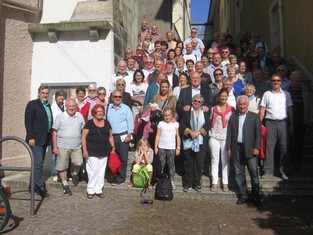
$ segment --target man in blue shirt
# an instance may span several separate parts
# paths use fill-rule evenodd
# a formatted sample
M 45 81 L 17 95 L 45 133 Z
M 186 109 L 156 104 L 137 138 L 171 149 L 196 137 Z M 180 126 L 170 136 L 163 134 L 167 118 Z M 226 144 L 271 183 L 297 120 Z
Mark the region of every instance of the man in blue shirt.
M 116 149 L 122 162 L 121 171 L 118 175 L 115 182 L 111 184 L 112 186 L 124 184 L 126 177 L 127 163 L 128 157 L 129 143 L 131 139 L 134 128 L 134 122 L 131 110 L 128 106 L 122 103 L 122 93 L 119 91 L 113 91 L 111 97 L 113 103 L 109 104 L 107 111 L 107 115 L 106 116 L 111 125 L 115 143 Z

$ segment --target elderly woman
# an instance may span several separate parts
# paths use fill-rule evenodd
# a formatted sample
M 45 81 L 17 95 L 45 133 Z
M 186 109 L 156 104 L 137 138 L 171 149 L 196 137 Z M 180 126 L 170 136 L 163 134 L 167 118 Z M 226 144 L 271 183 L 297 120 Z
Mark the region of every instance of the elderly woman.
M 131 95 L 131 99 L 133 103 L 132 105 L 132 109 L 133 117 L 134 117 L 139 113 L 143 106 L 148 86 L 148 84 L 146 83 L 144 83 L 144 73 L 140 70 L 136 70 L 134 73 L 133 79 L 133 83 L 131 85 L 131 91 L 132 91 Z
M 211 166 L 212 180 L 211 191 L 216 192 L 218 183 L 219 173 L 219 163 L 221 158 L 222 173 L 223 191 L 228 192 L 229 191 L 228 186 L 229 164 L 229 160 L 227 151 L 225 147 L 228 121 L 235 109 L 227 103 L 228 96 L 229 92 L 226 88 L 222 88 L 218 94 L 219 100 L 218 104 L 214 106 L 211 110 L 210 114 L 211 124 L 211 128 L 209 132 L 210 139 L 209 140 L 209 146 L 211 154 Z
M 189 79 L 187 74 L 183 72 L 179 75 L 179 86 L 175 87 L 173 91 L 173 95 L 175 95 L 177 99 L 178 100 L 180 93 L 181 90 L 187 87 L 189 87 Z
M 242 90 L 244 86 L 243 82 L 238 78 L 238 71 L 236 67 L 236 65 L 232 64 L 227 68 L 228 78 L 230 78 L 232 80 L 233 86 L 233 93 L 236 95 L 240 95 L 242 94 Z
M 100 86 L 101 87 L 97 88 L 97 97 L 98 97 L 96 101 L 93 103 L 91 103 L 91 105 L 90 109 L 91 111 L 93 107 L 97 104 L 99 104 L 103 106 L 106 111 L 107 103 L 106 99 L 105 101 L 106 95 L 106 89 L 104 87 Z M 89 120 L 93 118 L 91 112 L 90 112 L 88 116 L 88 118 Z
M 254 113 L 258 114 L 260 108 L 260 104 L 261 100 L 258 96 L 255 96 L 255 90 L 256 92 L 255 86 L 251 84 L 247 84 L 244 88 L 243 90 L 245 95 L 248 96 L 249 100 L 250 100 L 249 103 L 248 111 L 254 112 Z
M 125 91 L 126 87 L 126 81 L 122 78 L 120 78 L 116 80 L 116 90 L 121 92 L 123 97 L 122 99 L 122 103 L 123 103 L 129 107 L 130 109 L 132 108 L 132 104 L 131 97 L 130 93 L 129 93 Z M 112 103 L 112 100 L 110 100 L 110 103 Z M 111 95 L 112 97 L 112 93 L 113 93 L 112 91 Z M 110 99 L 112 98 L 111 96 Z
M 184 170 L 185 170 L 184 179 L 183 191 L 188 192 L 193 187 L 197 192 L 201 192 L 201 181 L 203 166 L 204 159 L 206 154 L 207 140 L 207 134 L 210 126 L 209 119 L 209 115 L 205 115 L 205 114 L 201 106 L 202 106 L 204 102 L 204 98 L 199 94 L 197 94 L 192 97 L 192 108 L 188 111 L 184 112 L 180 121 L 179 128 L 183 142 L 183 144 Z
M 100 104 L 96 104 L 92 109 L 93 119 L 89 120 L 85 125 L 82 132 L 82 139 L 81 137 L 82 144 L 83 156 L 86 160 L 86 167 L 88 175 L 87 194 L 87 199 L 92 199 L 95 195 L 101 198 L 105 197 L 103 193 L 104 179 L 108 156 L 110 151 L 114 152 L 115 148 L 111 125 L 107 120 L 104 120 L 105 111 L 104 107 Z

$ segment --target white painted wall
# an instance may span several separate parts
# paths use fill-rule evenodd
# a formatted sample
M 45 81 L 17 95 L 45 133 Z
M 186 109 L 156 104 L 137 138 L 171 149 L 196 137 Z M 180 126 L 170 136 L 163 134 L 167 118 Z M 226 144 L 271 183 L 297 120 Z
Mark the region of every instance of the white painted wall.
M 43 9 L 43 15 L 41 21 L 41 23 L 57 23 L 57 22 L 70 20 L 71 17 L 76 6 L 78 2 L 85 2 L 88 0 L 44 0 Z
M 71 83 L 95 83 L 99 86 L 109 87 L 111 77 L 114 72 L 113 34 L 111 30 L 108 35 L 103 37 L 98 41 L 91 42 L 89 36 L 89 31 L 83 32 L 60 32 L 57 43 L 49 43 L 46 33 L 35 35 L 32 62 L 31 95 L 31 99 L 37 98 L 37 91 L 39 86 L 44 83 L 66 84 Z M 57 23 L 61 21 L 69 21 L 73 13 L 78 2 L 85 2 L 88 0 L 44 0 L 43 13 L 41 23 Z
M 37 98 L 37 88 L 43 83 L 75 83 L 80 82 L 95 83 L 99 86 L 109 87 L 114 66 L 113 49 L 113 34 L 111 30 L 105 40 L 101 39 L 96 42 L 89 42 L 89 32 L 61 33 L 59 36 L 59 41 L 55 43 L 49 43 L 46 34 L 36 35 L 33 50 L 33 61 L 31 87 L 31 99 Z

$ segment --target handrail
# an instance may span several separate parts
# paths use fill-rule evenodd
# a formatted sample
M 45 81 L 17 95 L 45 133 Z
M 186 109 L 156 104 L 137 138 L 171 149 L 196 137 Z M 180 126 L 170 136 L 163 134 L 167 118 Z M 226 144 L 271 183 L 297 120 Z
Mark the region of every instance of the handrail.
M 31 172 L 30 176 L 30 193 L 31 191 L 30 198 L 30 216 L 34 216 L 34 210 L 35 206 L 34 205 L 35 199 L 34 180 L 34 157 L 31 149 L 29 145 L 22 139 L 18 137 L 14 136 L 5 136 L 7 137 L 2 137 L 0 140 L 0 144 L 5 141 L 10 140 L 16 141 L 22 144 L 27 149 L 29 154 L 31 158 L 31 167 L 4 167 L 0 166 L 0 170 L 19 171 L 29 171 Z

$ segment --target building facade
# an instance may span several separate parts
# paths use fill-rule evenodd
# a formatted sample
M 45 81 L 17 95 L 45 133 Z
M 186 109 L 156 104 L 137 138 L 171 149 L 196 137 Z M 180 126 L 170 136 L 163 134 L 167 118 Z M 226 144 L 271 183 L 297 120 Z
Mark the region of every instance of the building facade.
M 28 101 L 37 97 L 37 89 L 42 84 L 48 84 L 52 87 L 51 97 L 56 89 L 61 88 L 68 90 L 68 97 L 74 97 L 74 91 L 77 86 L 87 86 L 91 83 L 108 88 L 112 75 L 116 70 L 117 62 L 122 59 L 126 48 L 135 48 L 137 44 L 138 29 L 140 20 L 146 18 L 151 22 L 158 24 L 160 30 L 164 36 L 166 32 L 171 30 L 182 39 L 190 32 L 182 27 L 181 21 L 185 22 L 185 28 L 191 29 L 186 24 L 190 22 L 190 0 L 183 0 L 185 9 L 189 13 L 183 13 L 184 8 L 180 8 L 182 15 L 187 18 L 173 23 L 173 7 L 178 1 L 158 0 L 154 1 L 132 0 L 0 0 L 0 99 L 0 136 L 6 136 L 11 135 L 25 138 L 24 117 L 25 107 Z M 0 156 L 4 161 L 7 155 L 27 158 L 27 152 L 10 142 L 3 144 Z M 152 8 L 148 11 L 146 10 L 148 1 Z M 12 160 L 14 164 L 18 161 Z

